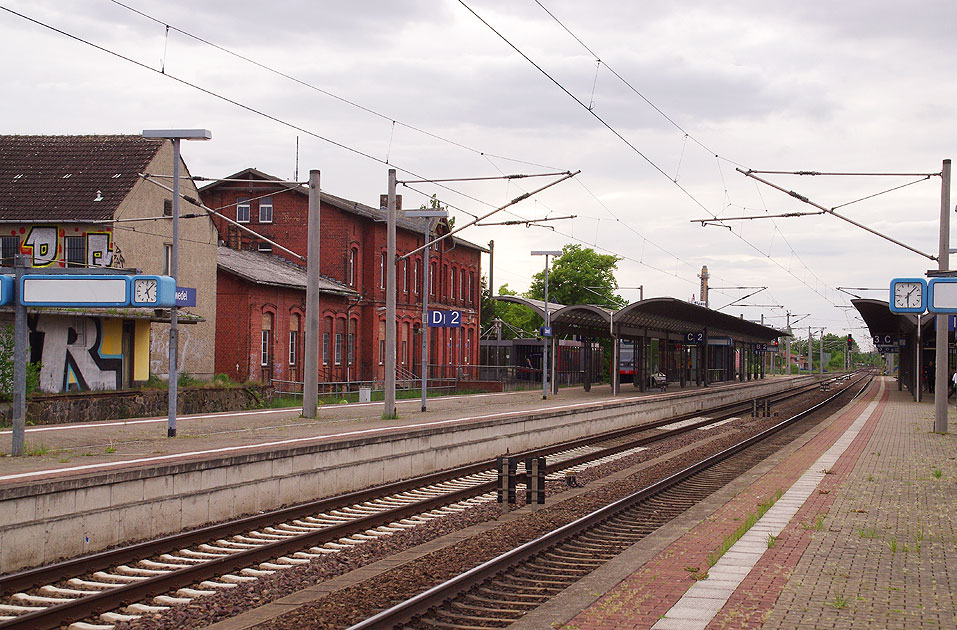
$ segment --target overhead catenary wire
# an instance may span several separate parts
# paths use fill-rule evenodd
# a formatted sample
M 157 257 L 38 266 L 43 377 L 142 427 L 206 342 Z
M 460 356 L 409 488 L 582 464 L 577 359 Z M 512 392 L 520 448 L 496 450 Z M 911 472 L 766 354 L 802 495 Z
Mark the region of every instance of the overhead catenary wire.
M 393 129 L 397 125 L 476 154 L 480 155 L 541 168 L 555 168 L 525 160 L 486 152 L 407 123 L 346 98 L 258 61 L 178 27 L 171 25 L 164 21 L 141 10 L 137 9 L 117 0 L 110 0 L 114 4 L 163 26 L 168 31 L 173 30 L 187 37 L 281 77 L 391 123 Z M 388 156 L 384 163 L 388 164 Z

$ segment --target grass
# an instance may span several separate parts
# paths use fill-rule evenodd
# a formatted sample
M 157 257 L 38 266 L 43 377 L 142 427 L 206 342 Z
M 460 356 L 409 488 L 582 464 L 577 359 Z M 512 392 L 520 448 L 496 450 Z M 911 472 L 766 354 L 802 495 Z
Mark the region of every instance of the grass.
M 775 494 L 768 500 L 760 504 L 755 513 L 750 513 L 734 532 L 725 538 L 719 549 L 709 554 L 708 559 L 709 566 L 714 566 L 721 557 L 760 519 L 774 504 L 783 494 L 782 490 L 777 490 Z
M 767 539 L 767 548 L 772 548 L 775 544 L 777 540 L 777 537 L 771 534 L 768 534 Z
M 836 609 L 843 609 L 847 607 L 848 602 L 843 596 L 839 595 L 835 595 L 833 599 L 828 602 L 828 604 Z
M 824 528 L 824 515 L 818 514 L 816 517 L 815 522 L 810 524 L 806 523 L 802 524 L 802 527 L 807 530 L 811 530 L 820 531 Z
M 25 444 L 24 449 L 24 455 L 29 456 L 42 456 L 46 455 L 50 453 L 50 449 L 41 443 L 31 443 L 33 442 Z
M 942 477 L 942 471 L 939 467 L 933 471 L 933 474 L 934 478 L 939 479 Z

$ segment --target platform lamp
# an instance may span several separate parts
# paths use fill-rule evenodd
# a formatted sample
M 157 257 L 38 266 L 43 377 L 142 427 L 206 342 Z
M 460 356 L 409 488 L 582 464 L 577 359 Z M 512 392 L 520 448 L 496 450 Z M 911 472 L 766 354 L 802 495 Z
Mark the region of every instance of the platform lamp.
M 545 256 L 545 329 L 542 333 L 547 333 L 547 337 L 551 337 L 550 324 L 550 312 L 548 300 L 548 281 L 549 271 L 548 256 L 560 256 L 563 252 L 560 250 L 532 250 L 531 255 L 536 256 L 541 255 Z M 548 382 L 547 377 L 548 353 L 547 349 L 550 339 L 546 339 L 546 334 L 543 334 L 543 353 L 542 372 L 543 400 L 547 399 Z
M 421 411 L 425 412 L 427 408 L 428 351 L 429 334 L 428 319 L 428 301 L 430 258 L 430 248 L 426 247 L 423 254 L 423 265 L 421 281 L 422 301 L 422 338 L 421 342 L 422 358 L 421 393 Z M 448 211 L 444 209 L 421 209 L 405 211 L 406 217 L 422 217 L 426 219 L 423 232 L 425 245 L 429 244 L 434 219 L 448 218 Z
M 155 129 L 151 130 L 143 130 L 141 135 L 145 138 L 168 139 L 173 143 L 173 157 L 172 242 L 169 273 L 175 282 L 178 277 L 179 220 L 180 184 L 180 141 L 185 140 L 211 140 L 211 131 L 204 129 Z M 178 330 L 177 307 L 174 303 L 170 310 L 169 367 L 168 390 L 168 422 L 167 433 L 168 437 L 176 437 L 177 389 L 177 368 Z

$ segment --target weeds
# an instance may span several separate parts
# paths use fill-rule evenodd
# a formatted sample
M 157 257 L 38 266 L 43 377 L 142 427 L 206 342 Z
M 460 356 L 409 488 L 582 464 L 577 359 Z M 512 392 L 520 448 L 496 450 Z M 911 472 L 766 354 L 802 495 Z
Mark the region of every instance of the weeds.
M 835 595 L 833 599 L 827 603 L 836 609 L 843 609 L 847 607 L 848 602 L 843 596 L 839 595 Z
M 767 539 L 767 548 L 772 548 L 775 544 L 777 540 L 777 537 L 771 534 L 768 534 Z
M 934 478 L 939 479 L 942 477 L 942 471 L 939 467 L 933 471 L 933 474 Z
M 756 513 L 750 513 L 733 533 L 726 537 L 719 549 L 709 554 L 708 559 L 709 566 L 714 566 L 721 557 L 760 519 L 774 504 L 783 494 L 780 488 L 770 499 L 758 506 Z
M 47 455 L 50 451 L 50 449 L 41 443 L 32 443 L 32 442 L 25 445 L 24 450 L 24 455 L 29 456 L 42 456 Z

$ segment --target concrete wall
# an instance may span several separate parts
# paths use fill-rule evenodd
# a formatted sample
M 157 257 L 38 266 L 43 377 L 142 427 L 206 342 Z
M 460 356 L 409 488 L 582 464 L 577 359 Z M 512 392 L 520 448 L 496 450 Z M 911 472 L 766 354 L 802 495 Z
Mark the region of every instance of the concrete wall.
M 0 490 L 0 572 L 7 572 L 103 549 L 109 546 L 159 536 L 247 514 L 323 497 L 495 457 L 507 451 L 516 452 L 684 413 L 768 394 L 810 381 L 809 376 L 790 379 L 776 379 L 735 386 L 723 386 L 632 401 L 580 406 L 559 412 L 523 413 L 451 427 L 421 429 L 402 433 L 223 458 L 9 487 Z

